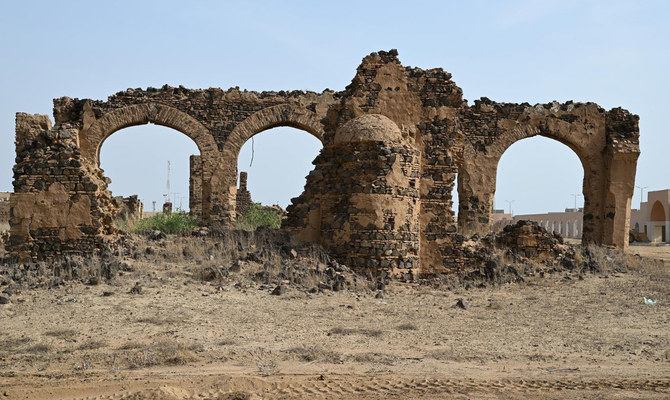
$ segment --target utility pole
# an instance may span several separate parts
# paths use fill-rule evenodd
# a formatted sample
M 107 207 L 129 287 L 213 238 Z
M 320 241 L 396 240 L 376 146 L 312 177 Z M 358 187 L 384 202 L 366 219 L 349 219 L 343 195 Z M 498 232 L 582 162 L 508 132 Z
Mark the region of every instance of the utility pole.
M 574 210 L 577 211 L 577 197 L 582 195 L 580 194 L 572 194 L 570 195 L 574 197 Z
M 167 183 L 166 187 L 167 191 L 167 196 L 168 202 L 170 199 L 170 162 L 168 159 L 167 164 Z
M 637 186 L 635 187 L 640 189 L 640 197 L 641 195 L 640 201 L 640 205 L 643 201 L 643 190 L 648 188 L 648 186 L 643 187 L 635 185 Z
M 509 210 L 509 214 L 512 215 L 512 203 L 516 200 L 505 200 L 508 204 Z

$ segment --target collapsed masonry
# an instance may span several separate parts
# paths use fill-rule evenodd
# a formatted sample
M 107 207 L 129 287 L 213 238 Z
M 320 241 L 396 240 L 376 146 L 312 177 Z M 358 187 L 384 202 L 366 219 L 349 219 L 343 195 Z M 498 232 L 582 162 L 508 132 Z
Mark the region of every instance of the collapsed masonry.
M 17 114 L 16 135 L 17 162 L 15 167 L 9 252 L 18 259 L 41 259 L 69 253 L 88 253 L 99 250 L 105 238 L 117 234 L 111 220 L 116 211 L 99 163 L 100 146 L 111 134 L 125 127 L 150 123 L 172 127 L 193 139 L 201 153 L 191 157 L 190 208 L 214 228 L 234 227 L 237 207 L 237 158 L 242 145 L 255 134 L 277 126 L 289 126 L 308 131 L 324 144 L 307 179 L 304 192 L 289 206 L 286 227 L 294 233 L 296 239 L 321 244 L 344 263 L 360 271 L 423 274 L 458 271 L 471 260 L 463 245 L 466 236 L 487 233 L 496 183 L 497 164 L 504 151 L 515 142 L 538 134 L 565 143 L 580 157 L 584 170 L 584 241 L 625 248 L 639 147 L 638 117 L 620 108 L 607 111 L 593 103 L 501 104 L 482 97 L 469 106 L 449 74 L 441 69 L 426 70 L 401 66 L 395 50 L 371 54 L 363 59 L 351 84 L 339 93 L 329 90 L 318 93 L 302 91 L 250 92 L 236 88 L 196 90 L 170 87 L 125 90 L 103 101 L 62 97 L 54 100 L 55 127 L 46 116 Z M 459 219 L 455 218 L 452 193 L 458 179 Z

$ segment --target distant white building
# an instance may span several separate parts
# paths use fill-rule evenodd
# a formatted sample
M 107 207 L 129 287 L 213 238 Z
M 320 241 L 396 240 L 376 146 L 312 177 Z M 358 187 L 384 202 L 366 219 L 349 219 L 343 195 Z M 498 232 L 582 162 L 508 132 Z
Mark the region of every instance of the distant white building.
M 563 212 L 552 212 L 541 214 L 526 214 L 512 216 L 505 213 L 505 218 L 494 221 L 491 228 L 495 231 L 500 231 L 505 225 L 514 224 L 520 220 L 526 220 L 536 222 L 543 227 L 549 232 L 554 233 L 558 233 L 564 237 L 571 238 L 581 238 L 583 226 L 583 208 L 574 209 L 568 208 Z
M 630 227 L 638 232 L 645 233 L 652 242 L 661 242 L 670 243 L 670 214 L 670 188 L 665 190 L 651 191 L 647 192 L 648 198 L 647 202 L 641 202 L 639 210 L 631 209 L 631 218 Z
M 670 188 L 665 190 L 653 191 L 648 192 L 648 201 L 640 203 L 640 209 L 631 209 L 630 229 L 645 234 L 652 242 L 661 243 L 670 243 Z M 574 238 L 581 238 L 583 226 L 583 208 L 576 209 L 568 208 L 563 212 L 553 212 L 542 214 L 511 215 L 507 214 L 500 214 L 496 217 L 494 212 L 492 219 L 492 230 L 499 231 L 506 225 L 513 224 L 520 220 L 528 220 L 536 222 L 550 232 L 560 233 L 563 237 Z

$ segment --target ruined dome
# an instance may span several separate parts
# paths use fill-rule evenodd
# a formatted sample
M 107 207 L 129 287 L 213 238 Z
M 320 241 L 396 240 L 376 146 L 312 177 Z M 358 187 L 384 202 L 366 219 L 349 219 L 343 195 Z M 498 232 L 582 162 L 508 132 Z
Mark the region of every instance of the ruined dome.
M 402 134 L 398 126 L 392 120 L 385 116 L 377 114 L 365 114 L 349 121 L 343 125 L 336 131 L 333 139 L 334 143 L 360 142 L 369 141 L 394 142 L 399 142 L 403 140 Z

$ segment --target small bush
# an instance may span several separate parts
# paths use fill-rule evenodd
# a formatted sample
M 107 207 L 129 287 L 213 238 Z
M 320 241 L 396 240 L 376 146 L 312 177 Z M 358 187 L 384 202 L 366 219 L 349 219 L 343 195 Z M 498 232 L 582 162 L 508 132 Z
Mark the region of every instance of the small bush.
M 139 233 L 148 230 L 157 230 L 169 234 L 176 234 L 186 230 L 194 228 L 198 225 L 197 219 L 185 212 L 174 212 L 170 214 L 159 213 L 151 217 L 138 220 L 128 229 L 132 232 Z
M 169 340 L 165 340 L 150 344 L 130 353 L 126 357 L 126 361 L 130 369 L 139 369 L 159 365 L 182 365 L 193 362 L 198 360 L 198 356 L 194 353 L 203 350 L 202 346 L 198 344 L 185 345 L 179 342 Z
M 276 229 L 281 226 L 282 217 L 282 213 L 278 210 L 268 207 L 264 207 L 259 203 L 252 203 L 248 211 L 237 219 L 237 229 L 244 230 L 253 231 L 262 226 L 268 226 Z

